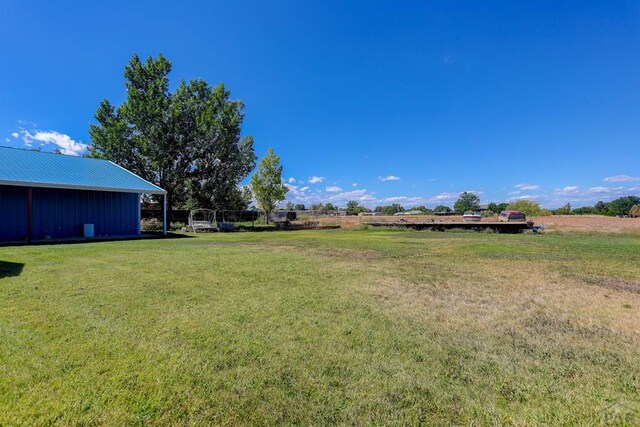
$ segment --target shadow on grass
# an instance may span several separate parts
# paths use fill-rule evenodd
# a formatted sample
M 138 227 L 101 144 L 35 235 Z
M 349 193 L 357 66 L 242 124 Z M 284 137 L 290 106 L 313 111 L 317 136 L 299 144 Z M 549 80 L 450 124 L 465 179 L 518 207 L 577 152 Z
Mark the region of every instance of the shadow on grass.
M 124 235 L 88 237 L 71 237 L 35 240 L 31 242 L 22 241 L 4 242 L 0 242 L 0 247 L 13 246 L 40 245 L 82 244 L 89 243 L 94 243 L 120 241 L 128 241 L 150 239 L 169 239 L 190 238 L 197 237 L 178 233 L 169 232 L 166 236 L 161 234 L 163 232 L 145 232 L 138 235 Z
M 12 277 L 20 275 L 23 269 L 24 265 L 23 263 L 17 263 L 4 261 L 0 261 L 0 279 L 7 277 Z

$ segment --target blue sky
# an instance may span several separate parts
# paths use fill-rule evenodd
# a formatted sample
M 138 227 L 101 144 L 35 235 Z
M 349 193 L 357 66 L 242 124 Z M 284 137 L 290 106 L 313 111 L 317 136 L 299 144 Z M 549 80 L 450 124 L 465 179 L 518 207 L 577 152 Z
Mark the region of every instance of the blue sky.
M 257 155 L 262 156 L 270 146 L 280 155 L 290 187 L 289 199 L 306 203 L 329 201 L 342 205 L 353 199 L 370 206 L 397 202 L 407 206 L 452 204 L 460 191 L 477 191 L 483 202 L 532 198 L 551 208 L 571 202 L 575 207 L 640 191 L 640 1 L 565 1 L 379 1 L 133 2 L 71 2 L 5 1 L 0 4 L 0 145 L 60 147 L 68 153 L 79 153 L 89 141 L 88 129 L 101 98 L 118 104 L 125 98 L 123 68 L 134 52 L 143 57 L 161 52 L 173 62 L 172 81 L 174 88 L 181 79 L 203 78 L 214 84 L 222 81 L 246 106 L 245 133 L 255 136 Z

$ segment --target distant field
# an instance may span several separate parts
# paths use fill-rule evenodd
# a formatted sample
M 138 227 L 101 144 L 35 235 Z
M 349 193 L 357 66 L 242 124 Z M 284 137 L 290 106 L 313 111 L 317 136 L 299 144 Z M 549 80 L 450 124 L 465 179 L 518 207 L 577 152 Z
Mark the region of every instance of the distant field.
M 640 238 L 634 235 L 439 233 L 335 230 L 327 231 L 209 234 L 192 238 L 67 245 L 0 248 L 0 425 L 327 425 L 505 424 L 528 425 L 640 424 Z
M 595 215 L 568 215 L 566 216 L 547 216 L 530 218 L 537 225 L 545 225 L 548 231 L 553 231 L 611 233 L 623 233 L 640 235 L 640 218 L 620 218 Z M 442 222 L 462 221 L 462 216 L 445 216 L 422 215 L 418 216 L 375 216 L 323 217 L 313 219 L 319 221 L 323 224 L 338 224 L 346 228 L 356 228 L 367 222 L 393 222 L 401 220 L 413 222 L 444 221 Z M 497 217 L 483 218 L 482 221 L 497 221 Z

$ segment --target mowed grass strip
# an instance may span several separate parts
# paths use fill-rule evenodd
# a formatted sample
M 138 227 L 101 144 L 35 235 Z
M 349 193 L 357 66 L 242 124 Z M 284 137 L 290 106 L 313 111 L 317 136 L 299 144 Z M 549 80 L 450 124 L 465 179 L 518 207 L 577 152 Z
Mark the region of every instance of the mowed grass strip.
M 323 231 L 309 232 L 211 234 L 185 239 L 50 246 L 0 248 L 0 261 L 24 266 L 0 275 L 0 425 L 86 424 L 91 425 L 156 424 L 297 425 L 358 424 L 581 424 L 607 422 L 632 424 L 640 419 L 637 404 L 640 393 L 640 293 L 633 291 L 640 274 L 640 239 L 622 235 L 512 235 L 378 231 Z

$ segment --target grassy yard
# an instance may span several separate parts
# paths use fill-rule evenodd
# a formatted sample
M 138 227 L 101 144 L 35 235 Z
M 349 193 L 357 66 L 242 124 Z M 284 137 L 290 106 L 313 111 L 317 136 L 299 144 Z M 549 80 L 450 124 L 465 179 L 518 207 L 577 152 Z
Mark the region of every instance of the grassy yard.
M 0 425 L 119 425 L 152 424 L 298 425 L 533 424 L 640 424 L 640 238 L 622 235 L 516 235 L 400 232 L 383 230 L 213 234 L 193 238 L 50 246 L 0 248 Z

